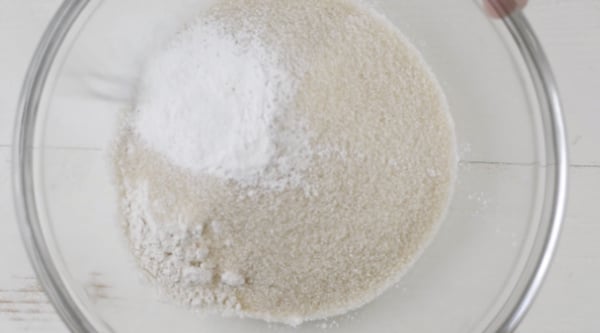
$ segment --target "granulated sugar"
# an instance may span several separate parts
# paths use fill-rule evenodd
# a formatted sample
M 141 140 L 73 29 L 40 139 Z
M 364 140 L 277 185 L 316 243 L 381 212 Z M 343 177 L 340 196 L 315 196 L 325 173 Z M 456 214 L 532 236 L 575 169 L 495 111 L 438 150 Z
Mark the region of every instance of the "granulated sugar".
M 125 231 L 137 262 L 156 286 L 173 300 L 190 308 L 293 324 L 340 314 L 368 303 L 402 276 L 426 246 L 444 215 L 451 192 L 456 158 L 454 135 L 443 93 L 419 54 L 394 27 L 368 7 L 349 0 L 223 0 L 188 27 L 149 62 L 141 80 L 137 104 L 127 118 L 114 156 Z

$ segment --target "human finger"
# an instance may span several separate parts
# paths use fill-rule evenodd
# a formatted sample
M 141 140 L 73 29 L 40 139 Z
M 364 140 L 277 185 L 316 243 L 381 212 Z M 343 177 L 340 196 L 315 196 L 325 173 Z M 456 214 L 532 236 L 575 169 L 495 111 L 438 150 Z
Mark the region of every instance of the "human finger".
M 484 0 L 484 9 L 487 15 L 494 18 L 501 18 L 506 16 L 525 7 L 528 1 L 529 0 Z

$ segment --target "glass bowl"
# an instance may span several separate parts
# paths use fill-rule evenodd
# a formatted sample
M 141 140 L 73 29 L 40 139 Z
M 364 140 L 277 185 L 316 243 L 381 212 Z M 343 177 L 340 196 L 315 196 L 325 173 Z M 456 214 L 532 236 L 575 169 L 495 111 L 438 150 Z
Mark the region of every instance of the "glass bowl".
M 364 307 L 345 316 L 304 324 L 297 329 L 258 321 L 207 316 L 189 312 L 165 301 L 142 278 L 127 247 L 118 222 L 117 201 L 107 156 L 116 133 L 119 114 L 132 103 L 139 71 L 145 57 L 170 38 L 212 1 L 190 0 L 67 0 L 61 5 L 38 45 L 23 87 L 16 128 L 14 159 L 14 187 L 23 240 L 39 278 L 59 314 L 73 332 L 316 332 L 326 328 L 332 332 L 510 332 L 519 324 L 540 286 L 556 246 L 566 200 L 567 166 L 565 135 L 557 89 L 546 58 L 521 10 L 502 20 L 486 17 L 481 1 L 446 0 L 378 0 L 375 5 L 417 46 L 443 86 L 455 121 L 460 159 L 455 192 L 445 221 L 429 248 L 398 284 Z

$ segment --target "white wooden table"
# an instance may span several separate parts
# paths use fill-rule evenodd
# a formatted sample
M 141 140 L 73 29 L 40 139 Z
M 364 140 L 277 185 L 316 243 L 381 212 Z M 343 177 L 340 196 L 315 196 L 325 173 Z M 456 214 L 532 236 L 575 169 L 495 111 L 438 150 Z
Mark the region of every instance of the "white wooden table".
M 532 310 L 518 332 L 564 333 L 568 332 L 585 333 L 600 332 L 600 212 L 598 205 L 600 198 L 600 128 L 600 0 L 531 0 L 527 12 L 543 43 L 552 64 L 562 92 L 570 139 L 571 167 L 570 203 L 560 247 L 547 281 Z M 66 332 L 67 330 L 53 310 L 35 279 L 20 241 L 11 199 L 10 172 L 12 129 L 15 109 L 19 90 L 28 61 L 47 22 L 60 1 L 56 0 L 0 0 L 0 218 L 0 328 L 0 332 Z

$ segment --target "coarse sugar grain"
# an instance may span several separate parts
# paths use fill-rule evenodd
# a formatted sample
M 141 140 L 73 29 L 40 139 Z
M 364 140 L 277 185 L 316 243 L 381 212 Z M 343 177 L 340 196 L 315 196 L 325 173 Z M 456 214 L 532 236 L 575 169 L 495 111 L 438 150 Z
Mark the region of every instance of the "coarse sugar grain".
M 186 29 L 149 64 L 148 72 L 159 70 L 160 76 L 141 75 L 151 81 L 162 77 L 175 85 L 165 90 L 164 85 L 143 80 L 139 95 L 166 94 L 166 99 L 138 101 L 123 127 L 114 157 L 125 231 L 137 262 L 157 287 L 177 302 L 192 308 L 291 324 L 341 314 L 369 302 L 400 278 L 427 245 L 444 215 L 451 194 L 456 162 L 454 133 L 444 95 L 419 53 L 389 22 L 366 5 L 350 0 L 222 0 Z M 195 99 L 211 89 L 219 91 L 233 87 L 259 89 L 260 95 L 235 90 L 208 101 Z M 235 130 L 224 126 L 212 133 L 193 133 L 206 128 L 200 121 L 222 116 L 223 124 L 235 124 Z M 208 64 L 193 58 L 211 51 L 207 45 L 223 45 L 228 57 L 213 55 Z M 225 68 L 233 61 L 249 74 L 236 81 L 235 72 Z M 169 63 L 167 54 L 183 49 L 192 50 L 179 55 L 180 65 Z M 222 134 L 230 137 L 214 144 L 225 151 L 214 151 L 208 138 Z M 155 131 L 144 133 L 144 118 L 153 118 Z M 178 130 L 186 131 L 184 150 L 178 150 Z M 186 84 L 184 95 L 176 88 L 182 82 Z M 222 106 L 228 114 L 215 114 Z M 236 121 L 244 114 L 249 121 Z

